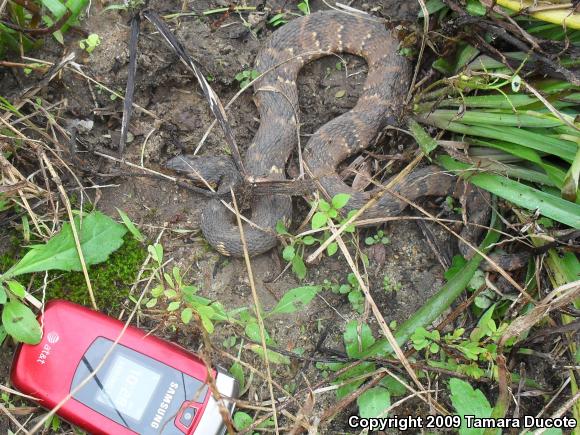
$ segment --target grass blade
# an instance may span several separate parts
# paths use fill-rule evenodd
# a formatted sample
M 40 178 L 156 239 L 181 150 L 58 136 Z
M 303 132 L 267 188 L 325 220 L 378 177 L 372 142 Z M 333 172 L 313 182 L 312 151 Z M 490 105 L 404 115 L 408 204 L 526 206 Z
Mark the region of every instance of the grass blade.
M 481 173 L 465 172 L 466 168 L 471 170 L 472 166 L 458 162 L 447 156 L 441 156 L 438 161 L 447 169 L 468 177 L 471 183 L 507 200 L 520 207 L 533 211 L 538 210 L 543 215 L 573 228 L 580 229 L 580 205 L 574 203 L 548 193 L 533 188 L 500 175 L 485 173 Z
M 454 132 L 471 136 L 476 136 L 514 143 L 525 147 L 530 148 L 557 156 L 571 163 L 574 159 L 577 151 L 577 145 L 572 142 L 562 140 L 544 135 L 513 127 L 475 126 L 471 126 L 456 122 L 448 122 L 429 115 L 422 120 L 438 128 Z

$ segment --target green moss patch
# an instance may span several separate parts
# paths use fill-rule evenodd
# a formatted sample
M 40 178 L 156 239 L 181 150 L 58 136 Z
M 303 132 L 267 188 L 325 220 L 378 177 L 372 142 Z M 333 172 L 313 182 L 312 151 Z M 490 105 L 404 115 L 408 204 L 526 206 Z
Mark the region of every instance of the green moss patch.
M 96 300 L 99 309 L 109 314 L 115 314 L 119 312 L 123 301 L 127 298 L 130 289 L 147 254 L 145 247 L 131 236 L 127 234 L 124 238 L 124 245 L 111 255 L 107 261 L 89 268 L 89 274 Z M 90 299 L 83 272 L 49 272 L 46 296 L 46 300 L 57 299 L 66 299 L 82 305 L 90 306 Z M 0 255 L 0 271 L 9 269 L 26 251 L 17 248 L 13 251 Z M 24 275 L 20 277 L 19 281 L 26 285 L 32 280 L 32 291 L 41 288 L 43 284 L 43 274 L 37 274 L 33 277 L 29 275 Z

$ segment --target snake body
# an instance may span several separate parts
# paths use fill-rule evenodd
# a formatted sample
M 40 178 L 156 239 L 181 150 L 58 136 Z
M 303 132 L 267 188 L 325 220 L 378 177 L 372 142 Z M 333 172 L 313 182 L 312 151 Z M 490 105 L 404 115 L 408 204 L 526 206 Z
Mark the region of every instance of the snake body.
M 297 142 L 298 91 L 296 82 L 299 72 L 305 64 L 328 54 L 345 52 L 365 58 L 368 66 L 368 74 L 361 94 L 355 107 L 324 125 L 312 135 L 304 149 L 303 156 L 308 175 L 317 180 L 330 197 L 345 192 L 352 194 L 346 209 L 360 209 L 376 192 L 359 192 L 346 185 L 336 173 L 337 167 L 344 159 L 370 146 L 387 124 L 393 123 L 402 112 L 411 70 L 408 61 L 397 53 L 398 40 L 383 24 L 368 18 L 336 11 L 324 11 L 297 18 L 275 31 L 260 50 L 254 66 L 262 76 L 254 85 L 255 100 L 260 116 L 260 126 L 246 153 L 244 165 L 249 175 L 256 179 L 285 180 L 285 165 Z M 415 201 L 426 196 L 467 195 L 468 213 L 473 221 L 484 223 L 489 215 L 489 206 L 481 205 L 486 198 L 472 189 L 465 190 L 455 177 L 444 173 L 434 165 L 415 171 L 392 190 L 411 201 Z M 266 252 L 277 245 L 275 226 L 279 220 L 288 226 L 292 217 L 291 196 L 277 194 L 252 197 L 250 224 L 243 224 L 248 253 L 252 256 Z M 213 199 L 208 202 L 201 214 L 201 229 L 208 242 L 222 254 L 240 257 L 245 255 L 240 232 L 233 215 L 220 201 Z M 201 177 L 218 185 L 218 191 L 226 191 L 239 180 L 235 167 L 228 157 L 201 157 L 184 155 L 173 158 L 166 164 L 169 168 L 186 173 L 194 179 Z M 363 218 L 398 215 L 407 207 L 407 202 L 387 194 L 364 214 Z

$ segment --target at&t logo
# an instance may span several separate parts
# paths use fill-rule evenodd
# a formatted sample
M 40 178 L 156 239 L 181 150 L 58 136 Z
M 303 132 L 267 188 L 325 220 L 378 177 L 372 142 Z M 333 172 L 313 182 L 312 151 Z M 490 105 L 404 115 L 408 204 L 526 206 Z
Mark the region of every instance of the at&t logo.
M 56 344 L 59 341 L 60 337 L 58 333 L 54 331 L 52 331 L 46 334 L 46 338 L 48 343 L 44 344 L 37 358 L 36 362 L 42 365 L 46 364 L 46 362 L 52 350 L 52 345 Z
M 58 333 L 53 331 L 47 334 L 47 340 L 49 343 L 54 344 L 58 342 L 60 338 Z

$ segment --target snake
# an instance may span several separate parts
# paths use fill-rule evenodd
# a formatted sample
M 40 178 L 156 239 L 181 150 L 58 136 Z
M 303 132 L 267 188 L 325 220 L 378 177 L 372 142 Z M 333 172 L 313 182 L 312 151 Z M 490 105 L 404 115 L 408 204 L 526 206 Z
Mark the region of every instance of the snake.
M 396 34 L 373 17 L 333 10 L 312 13 L 292 20 L 271 34 L 256 56 L 255 66 L 260 78 L 254 82 L 254 100 L 260 115 L 260 125 L 246 152 L 244 166 L 248 176 L 255 180 L 286 180 L 286 165 L 291 154 L 296 149 L 299 121 L 297 77 L 301 69 L 308 63 L 327 55 L 346 53 L 362 57 L 368 65 L 367 76 L 356 106 L 320 127 L 308 140 L 302 154 L 306 174 L 319 183 L 319 188 L 331 198 L 340 193 L 347 193 L 351 196 L 343 211 L 359 209 L 375 196 L 380 187 L 367 191 L 358 191 L 347 185 L 336 172 L 339 164 L 372 145 L 388 125 L 396 124 L 404 114 L 406 96 L 412 72 L 409 60 L 398 53 L 399 41 Z M 277 246 L 276 224 L 281 221 L 287 228 L 292 220 L 292 200 L 290 195 L 274 193 L 252 196 L 250 223 L 243 223 L 245 247 L 234 214 L 218 199 L 210 199 L 202 208 L 200 226 L 204 237 L 217 251 L 226 256 L 243 257 L 245 251 L 251 256 L 262 254 Z M 400 215 L 413 202 L 429 196 L 464 196 L 470 220 L 480 225 L 467 225 L 462 232 L 469 241 L 477 238 L 490 215 L 489 195 L 461 181 L 433 164 L 416 170 L 392 188 L 393 194 L 385 194 L 359 218 L 364 219 Z M 203 180 L 217 187 L 218 193 L 226 193 L 241 182 L 241 177 L 231 158 L 227 156 L 197 156 L 185 154 L 170 159 L 165 166 L 198 181 Z M 460 242 L 460 251 L 470 257 L 469 248 Z

